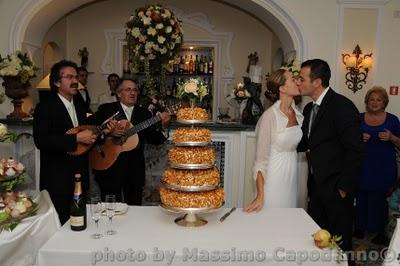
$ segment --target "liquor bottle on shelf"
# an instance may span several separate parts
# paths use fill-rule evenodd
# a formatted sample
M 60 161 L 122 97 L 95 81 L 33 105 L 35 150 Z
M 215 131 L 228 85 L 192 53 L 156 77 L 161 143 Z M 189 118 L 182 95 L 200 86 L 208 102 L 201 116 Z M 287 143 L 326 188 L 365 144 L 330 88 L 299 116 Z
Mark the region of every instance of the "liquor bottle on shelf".
M 192 54 L 190 55 L 189 66 L 189 74 L 193 74 L 194 72 L 194 64 L 192 56 Z
M 203 72 L 204 74 L 208 74 L 208 68 L 209 66 L 207 61 L 207 57 L 205 55 L 204 60 L 204 68 Z
M 195 56 L 194 63 L 194 74 L 199 74 L 199 61 L 197 53 Z
M 179 73 L 182 74 L 184 73 L 184 61 L 183 56 L 180 56 L 179 69 Z
M 86 203 L 84 199 L 82 194 L 81 181 L 81 176 L 78 172 L 78 174 L 75 174 L 75 185 L 73 198 L 71 202 L 70 209 L 70 222 L 71 230 L 76 231 L 80 231 L 85 230 L 87 226 L 87 222 Z
M 203 74 L 204 72 L 204 64 L 203 57 L 201 54 L 200 58 L 199 67 L 199 74 Z
M 184 74 L 188 74 L 189 72 L 189 59 L 188 55 L 185 55 L 185 63 L 184 67 L 185 65 L 184 70 Z
M 213 63 L 211 55 L 209 58 L 208 69 L 208 74 L 212 74 L 213 72 Z
M 180 61 L 178 56 L 176 57 L 175 57 L 173 65 L 173 73 L 175 74 L 179 73 L 179 65 Z

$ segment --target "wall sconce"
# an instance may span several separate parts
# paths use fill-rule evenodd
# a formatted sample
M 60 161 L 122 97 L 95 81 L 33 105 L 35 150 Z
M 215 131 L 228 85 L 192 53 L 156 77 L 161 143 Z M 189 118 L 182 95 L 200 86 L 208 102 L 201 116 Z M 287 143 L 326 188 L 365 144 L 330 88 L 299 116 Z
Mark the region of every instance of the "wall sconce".
M 364 83 L 366 85 L 366 77 L 367 79 L 369 69 L 371 69 L 373 62 L 372 57 L 372 53 L 364 55 L 362 55 L 362 52 L 358 44 L 357 44 L 352 54 L 351 55 L 347 54 L 342 54 L 342 59 L 343 63 L 348 71 L 345 76 L 346 80 L 345 83 L 349 89 L 353 91 L 354 93 L 358 90 L 362 89 Z

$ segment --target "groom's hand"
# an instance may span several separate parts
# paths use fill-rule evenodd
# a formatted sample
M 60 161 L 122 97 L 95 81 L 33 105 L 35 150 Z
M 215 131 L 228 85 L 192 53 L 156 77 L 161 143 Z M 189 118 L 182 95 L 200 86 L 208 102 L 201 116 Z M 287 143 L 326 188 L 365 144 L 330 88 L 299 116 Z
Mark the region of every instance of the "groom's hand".
M 341 198 L 345 198 L 346 196 L 346 192 L 340 189 L 338 189 L 339 193 L 341 197 Z

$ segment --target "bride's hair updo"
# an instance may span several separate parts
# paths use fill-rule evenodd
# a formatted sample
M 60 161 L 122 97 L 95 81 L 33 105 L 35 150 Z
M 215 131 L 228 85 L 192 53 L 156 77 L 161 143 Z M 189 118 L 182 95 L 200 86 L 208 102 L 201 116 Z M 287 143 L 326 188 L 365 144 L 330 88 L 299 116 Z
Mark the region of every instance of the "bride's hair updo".
M 279 69 L 277 70 L 271 74 L 267 81 L 267 87 L 265 92 L 265 96 L 270 100 L 273 102 L 275 102 L 280 99 L 279 98 L 279 88 L 285 84 L 286 80 L 285 73 L 288 70 L 283 69 Z

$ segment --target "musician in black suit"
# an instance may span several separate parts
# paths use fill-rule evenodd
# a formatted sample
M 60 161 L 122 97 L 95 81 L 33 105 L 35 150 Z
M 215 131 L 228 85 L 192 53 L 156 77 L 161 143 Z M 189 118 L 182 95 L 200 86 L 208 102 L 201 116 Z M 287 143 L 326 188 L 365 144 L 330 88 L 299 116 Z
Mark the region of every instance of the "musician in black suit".
M 161 123 L 156 124 L 138 133 L 139 137 L 139 145 L 134 149 L 120 154 L 114 164 L 106 170 L 102 171 L 95 171 L 95 179 L 100 186 L 102 198 L 108 194 L 115 194 L 118 201 L 123 201 L 130 205 L 141 205 L 143 189 L 145 181 L 145 165 L 143 147 L 143 143 L 160 144 L 166 140 L 166 135 L 163 131 L 169 126 L 170 115 L 165 112 L 160 114 L 161 118 Z M 128 120 L 134 125 L 151 118 L 151 113 L 137 104 L 139 95 L 139 90 L 136 81 L 123 79 L 116 90 L 116 94 L 119 100 L 112 103 L 107 103 L 99 106 L 98 111 L 89 118 L 92 124 L 100 125 L 104 121 L 118 111 Z M 117 136 L 122 134 L 124 130 L 118 129 L 118 127 L 111 133 Z
M 51 68 L 50 81 L 51 93 L 48 98 L 37 105 L 34 113 L 33 134 L 36 147 L 40 150 L 40 189 L 46 189 L 49 193 L 51 198 L 58 213 L 61 223 L 65 223 L 69 218 L 69 208 L 73 193 L 74 185 L 74 175 L 79 172 L 82 176 L 83 191 L 88 190 L 88 175 L 87 156 L 83 155 L 75 157 L 68 155 L 67 152 L 76 150 L 77 143 L 82 143 L 89 144 L 94 142 L 96 138 L 92 131 L 86 130 L 80 132 L 75 135 L 66 135 L 65 133 L 70 129 L 84 123 L 86 116 L 85 107 L 81 105 L 77 102 L 75 97 L 77 93 L 78 84 L 76 64 L 72 62 L 63 60 L 57 63 Z
M 357 183 L 360 173 L 364 150 L 360 128 L 359 112 L 355 106 L 350 100 L 334 91 L 329 87 L 330 71 L 329 65 L 324 61 L 319 59 L 315 59 L 302 62 L 298 85 L 302 95 L 310 96 L 314 100 L 304 107 L 304 119 L 302 127 L 303 137 L 298 147 L 298 151 L 306 151 L 309 167 L 308 189 L 309 197 L 309 204 L 308 211 L 312 218 L 317 222 L 319 226 L 329 231 L 334 235 L 341 235 L 343 239 L 342 249 L 347 251 L 352 249 L 352 240 L 353 208 L 354 196 L 357 189 Z

